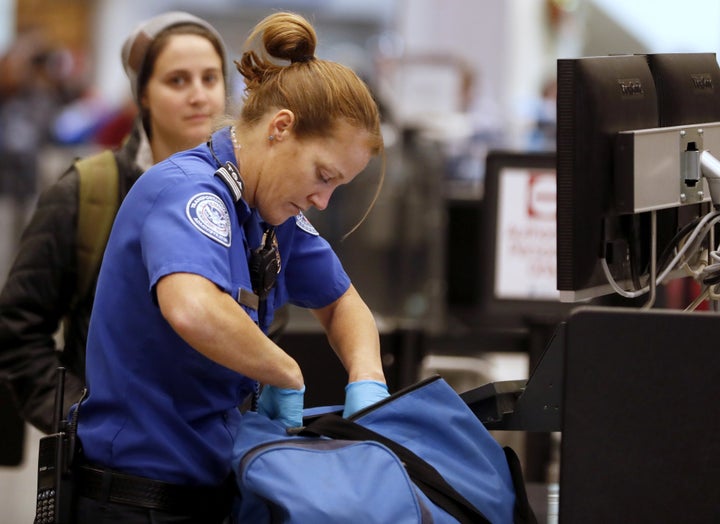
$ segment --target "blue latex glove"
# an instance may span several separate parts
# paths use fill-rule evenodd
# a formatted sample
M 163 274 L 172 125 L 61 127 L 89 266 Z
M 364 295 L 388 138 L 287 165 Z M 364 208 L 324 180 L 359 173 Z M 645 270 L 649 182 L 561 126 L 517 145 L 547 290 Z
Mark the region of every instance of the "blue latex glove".
M 266 384 L 263 388 L 258 400 L 257 412 L 273 420 L 278 421 L 287 427 L 297 427 L 302 426 L 303 420 L 303 412 L 305 385 L 300 390 L 280 388 Z
M 363 409 L 389 396 L 387 385 L 381 382 L 373 380 L 363 380 L 350 383 L 344 388 L 346 392 L 343 417 L 346 418 Z

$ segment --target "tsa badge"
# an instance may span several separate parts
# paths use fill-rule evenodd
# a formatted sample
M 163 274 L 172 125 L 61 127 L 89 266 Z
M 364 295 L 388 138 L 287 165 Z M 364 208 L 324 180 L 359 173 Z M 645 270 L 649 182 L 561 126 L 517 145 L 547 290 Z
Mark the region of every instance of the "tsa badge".
M 230 247 L 231 243 L 231 231 L 229 214 L 223 200 L 213 193 L 199 193 L 190 198 L 186 207 L 186 215 L 195 228 L 208 237 L 226 247 Z
M 295 217 L 297 227 L 310 234 L 315 236 L 319 236 L 318 232 L 301 211 Z

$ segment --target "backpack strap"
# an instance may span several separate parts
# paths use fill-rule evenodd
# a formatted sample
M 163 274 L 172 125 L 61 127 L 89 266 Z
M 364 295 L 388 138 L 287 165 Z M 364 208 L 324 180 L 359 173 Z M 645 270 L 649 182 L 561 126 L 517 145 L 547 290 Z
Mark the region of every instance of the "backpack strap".
M 112 151 L 108 150 L 76 161 L 75 166 L 79 176 L 78 223 L 76 241 L 77 269 L 77 283 L 74 301 L 76 303 L 88 295 L 90 287 L 96 278 L 115 216 L 119 207 L 119 174 L 116 160 Z
M 491 524 L 485 515 L 444 479 L 440 473 L 430 464 L 410 450 L 399 443 L 356 422 L 342 417 L 334 413 L 330 413 L 313 420 L 309 425 L 304 427 L 303 435 L 318 435 L 343 440 L 367 440 L 379 442 L 391 450 L 402 462 L 410 478 L 421 491 L 435 504 L 450 514 L 461 524 Z

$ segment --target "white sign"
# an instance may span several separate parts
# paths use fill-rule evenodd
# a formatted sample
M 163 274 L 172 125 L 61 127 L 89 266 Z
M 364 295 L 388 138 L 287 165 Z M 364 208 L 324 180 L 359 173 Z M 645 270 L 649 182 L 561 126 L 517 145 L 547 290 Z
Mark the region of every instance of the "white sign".
M 498 299 L 531 300 L 559 300 L 556 277 L 556 171 L 544 169 L 506 168 L 499 175 L 498 209 L 496 226 L 495 295 Z

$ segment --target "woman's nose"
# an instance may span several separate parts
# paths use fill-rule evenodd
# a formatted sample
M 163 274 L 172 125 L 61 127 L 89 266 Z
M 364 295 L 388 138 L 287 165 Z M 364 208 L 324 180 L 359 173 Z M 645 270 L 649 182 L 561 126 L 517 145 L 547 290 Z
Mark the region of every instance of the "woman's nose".
M 329 189 L 313 194 L 310 199 L 313 206 L 320 211 L 326 209 L 328 205 L 333 192 L 333 188 L 327 188 Z
M 198 80 L 193 82 L 191 89 L 190 98 L 190 102 L 194 104 L 203 103 L 208 100 L 208 92 L 206 88 L 203 84 L 201 80 Z

